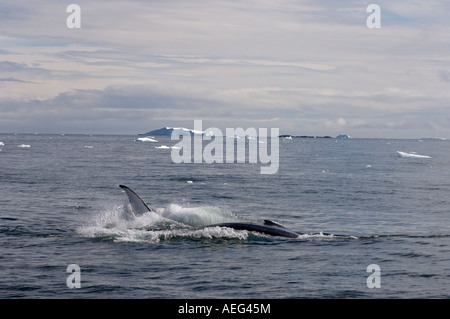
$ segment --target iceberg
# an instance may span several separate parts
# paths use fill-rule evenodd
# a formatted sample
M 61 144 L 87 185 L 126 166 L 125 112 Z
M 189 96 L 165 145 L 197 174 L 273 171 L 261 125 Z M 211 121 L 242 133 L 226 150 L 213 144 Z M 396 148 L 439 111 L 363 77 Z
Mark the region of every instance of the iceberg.
M 154 148 L 157 149 L 181 149 L 181 147 L 173 146 L 170 147 L 165 145 L 161 145 Z
M 158 142 L 157 140 L 149 137 L 142 137 L 144 138 L 139 138 L 136 140 L 134 141 L 137 142 Z
M 409 153 L 398 151 L 397 150 L 397 155 L 401 158 L 432 158 L 429 156 L 425 155 L 421 155 L 414 153 L 416 152 Z
M 335 138 L 342 139 L 348 139 L 351 137 L 349 135 L 343 134 L 341 135 L 339 135 Z

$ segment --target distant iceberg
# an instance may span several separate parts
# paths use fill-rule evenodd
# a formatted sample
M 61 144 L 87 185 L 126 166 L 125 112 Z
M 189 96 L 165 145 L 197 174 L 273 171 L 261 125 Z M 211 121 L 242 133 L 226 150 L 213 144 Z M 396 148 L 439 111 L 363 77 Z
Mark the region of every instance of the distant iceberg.
M 414 153 L 409 153 L 398 151 L 397 150 L 397 155 L 401 158 L 431 158 L 430 156 L 424 155 L 419 155 L 413 152 Z
M 184 128 L 167 127 L 163 128 L 151 131 L 148 132 L 143 134 L 139 134 L 139 135 L 144 136 L 153 135 L 157 135 L 170 136 L 173 134 L 180 136 L 178 135 L 210 135 L 210 132 L 196 130 Z
M 430 140 L 441 141 L 445 141 L 446 139 L 447 138 L 435 137 L 427 137 L 425 138 L 421 138 L 418 140 Z
M 27 144 L 22 144 L 17 146 L 20 148 L 30 148 L 31 146 Z
M 335 138 L 342 139 L 347 139 L 352 138 L 348 135 L 344 134 L 340 135 L 339 135 Z
M 148 137 L 144 137 L 140 138 L 138 138 L 138 139 L 134 141 L 136 142 L 157 142 L 155 143 L 159 142 L 155 139 Z
M 5 144 L 4 143 L 0 141 L 0 146 L 4 146 Z
M 181 147 L 176 146 L 172 146 L 170 147 L 165 145 L 161 145 L 154 148 L 157 149 L 181 149 Z

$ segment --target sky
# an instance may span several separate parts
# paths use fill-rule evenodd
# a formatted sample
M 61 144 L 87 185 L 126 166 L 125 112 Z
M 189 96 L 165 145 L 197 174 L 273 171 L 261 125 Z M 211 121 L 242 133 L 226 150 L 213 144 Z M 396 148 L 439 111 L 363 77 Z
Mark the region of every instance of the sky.
M 347 134 L 353 137 L 397 138 L 450 137 L 450 1 L 440 0 L 421 1 L 409 0 L 362 1 L 352 0 L 268 0 L 222 1 L 176 0 L 86 1 L 71 0 L 13 1 L 0 0 L 0 133 L 48 133 L 137 134 L 168 126 L 193 128 L 194 120 L 203 120 L 203 128 L 279 128 L 280 134 L 332 136 Z M 72 2 L 80 7 L 80 28 L 69 28 L 67 8 Z M 369 28 L 367 8 L 372 2 L 380 7 L 380 28 Z

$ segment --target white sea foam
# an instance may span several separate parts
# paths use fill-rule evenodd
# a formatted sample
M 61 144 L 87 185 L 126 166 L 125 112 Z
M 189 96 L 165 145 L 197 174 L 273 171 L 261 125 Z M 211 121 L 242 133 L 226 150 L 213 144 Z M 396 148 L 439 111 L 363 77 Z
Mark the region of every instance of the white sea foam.
M 324 234 L 321 230 L 319 233 L 307 234 L 302 234 L 297 237 L 299 239 L 304 239 L 317 238 L 332 239 L 336 237 L 332 234 Z
M 171 204 L 165 209 L 160 213 L 163 217 L 191 226 L 197 227 L 200 226 L 204 226 L 221 223 L 232 222 L 236 222 L 243 221 L 243 219 L 235 214 L 231 212 L 225 211 L 217 207 L 208 206 L 196 207 L 184 207 L 180 205 L 176 204 Z
M 109 240 L 121 242 L 132 242 L 155 243 L 160 241 L 178 237 L 200 239 L 225 238 L 246 239 L 249 232 L 222 227 L 211 227 L 197 228 L 209 225 L 223 222 L 236 221 L 240 219 L 232 213 L 221 210 L 215 207 L 203 207 L 195 208 L 185 207 L 176 204 L 172 204 L 165 208 L 157 209 L 157 212 L 149 212 L 134 218 L 128 218 L 128 213 L 129 205 L 120 205 L 107 207 L 96 212 L 89 218 L 77 230 L 78 234 L 83 237 L 94 238 L 105 238 Z

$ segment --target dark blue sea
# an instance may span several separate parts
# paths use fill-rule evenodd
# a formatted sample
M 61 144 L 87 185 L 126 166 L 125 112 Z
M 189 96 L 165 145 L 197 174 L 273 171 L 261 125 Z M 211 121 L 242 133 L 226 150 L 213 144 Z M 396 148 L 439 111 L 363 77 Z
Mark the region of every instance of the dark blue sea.
M 279 139 L 279 168 L 276 174 L 260 174 L 261 163 L 174 164 L 169 147 L 177 143 L 168 137 L 156 136 L 157 142 L 135 142 L 137 136 L 86 135 L 0 134 L 0 298 L 152 298 L 262 298 L 266 299 L 291 298 L 450 298 L 450 142 L 440 140 L 295 138 L 291 140 Z M 203 227 L 209 224 L 243 219 L 253 221 L 271 219 L 298 233 L 299 238 L 285 238 L 220 227 Z M 130 219 L 128 201 L 119 184 L 128 185 L 156 211 Z M 69 287 L 68 265 L 78 265 L 77 287 Z M 429 156 L 430 158 L 399 157 L 396 151 Z M 368 271 L 369 265 L 378 265 L 379 272 Z M 379 285 L 370 289 L 368 281 Z

